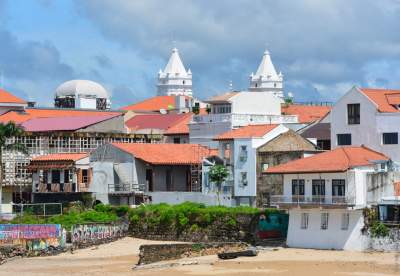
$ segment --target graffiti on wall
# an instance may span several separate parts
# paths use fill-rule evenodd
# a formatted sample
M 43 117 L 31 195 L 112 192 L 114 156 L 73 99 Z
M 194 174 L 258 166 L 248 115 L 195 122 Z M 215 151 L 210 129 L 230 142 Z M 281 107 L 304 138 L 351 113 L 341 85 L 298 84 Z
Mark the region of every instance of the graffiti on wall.
M 73 243 L 83 243 L 94 242 L 109 239 L 121 237 L 128 231 L 129 225 L 128 223 L 120 223 L 116 224 L 95 224 L 73 225 L 71 233 Z
M 61 225 L 55 224 L 34 224 L 30 225 L 26 224 L 0 224 L 0 245 L 5 244 L 21 245 L 25 246 L 29 250 L 41 250 L 49 248 L 50 246 L 55 247 L 65 247 L 66 233 L 64 229 L 62 229 Z

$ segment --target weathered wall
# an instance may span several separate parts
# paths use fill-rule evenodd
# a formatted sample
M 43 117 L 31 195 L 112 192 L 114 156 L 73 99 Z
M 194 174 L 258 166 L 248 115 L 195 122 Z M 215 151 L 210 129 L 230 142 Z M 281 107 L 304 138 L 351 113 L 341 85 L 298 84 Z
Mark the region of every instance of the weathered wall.
M 390 252 L 400 252 L 400 229 L 398 228 L 393 228 L 389 230 L 389 235 L 385 237 L 372 237 L 368 232 L 365 242 L 365 250 L 372 250 Z

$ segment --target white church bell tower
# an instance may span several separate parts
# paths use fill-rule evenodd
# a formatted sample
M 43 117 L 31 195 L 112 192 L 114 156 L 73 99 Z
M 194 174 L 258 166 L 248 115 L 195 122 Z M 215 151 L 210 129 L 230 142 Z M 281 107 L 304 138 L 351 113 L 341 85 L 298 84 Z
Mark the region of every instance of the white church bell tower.
M 283 76 L 281 72 L 277 73 L 273 64 L 271 60 L 270 54 L 267 49 L 264 53 L 262 60 L 255 74 L 252 73 L 250 76 L 250 84 L 249 91 L 256 92 L 270 92 L 283 100 L 284 99 L 283 88 Z
M 182 95 L 192 97 L 192 74 L 189 68 L 187 72 L 178 53 L 178 49 L 174 48 L 167 64 L 163 71 L 161 68 L 158 75 L 157 94 L 160 95 Z

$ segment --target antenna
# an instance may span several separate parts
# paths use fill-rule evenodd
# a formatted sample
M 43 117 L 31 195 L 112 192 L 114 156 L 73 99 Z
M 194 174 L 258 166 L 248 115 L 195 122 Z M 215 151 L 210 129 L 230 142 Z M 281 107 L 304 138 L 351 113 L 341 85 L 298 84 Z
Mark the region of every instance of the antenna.
M 232 91 L 233 91 L 233 83 L 231 79 L 229 82 L 229 90 Z

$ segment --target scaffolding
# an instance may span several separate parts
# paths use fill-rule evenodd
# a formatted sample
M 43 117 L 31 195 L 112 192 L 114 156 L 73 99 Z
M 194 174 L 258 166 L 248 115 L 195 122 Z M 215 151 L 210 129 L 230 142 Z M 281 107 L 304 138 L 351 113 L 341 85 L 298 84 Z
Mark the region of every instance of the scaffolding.
M 196 162 L 192 163 L 190 167 L 190 181 L 191 187 L 190 191 L 193 192 L 201 192 L 202 190 L 202 162 L 203 156 L 201 153 L 202 149 L 203 148 L 197 145 L 193 145 L 192 149 L 193 151 L 193 155 L 195 158 Z

